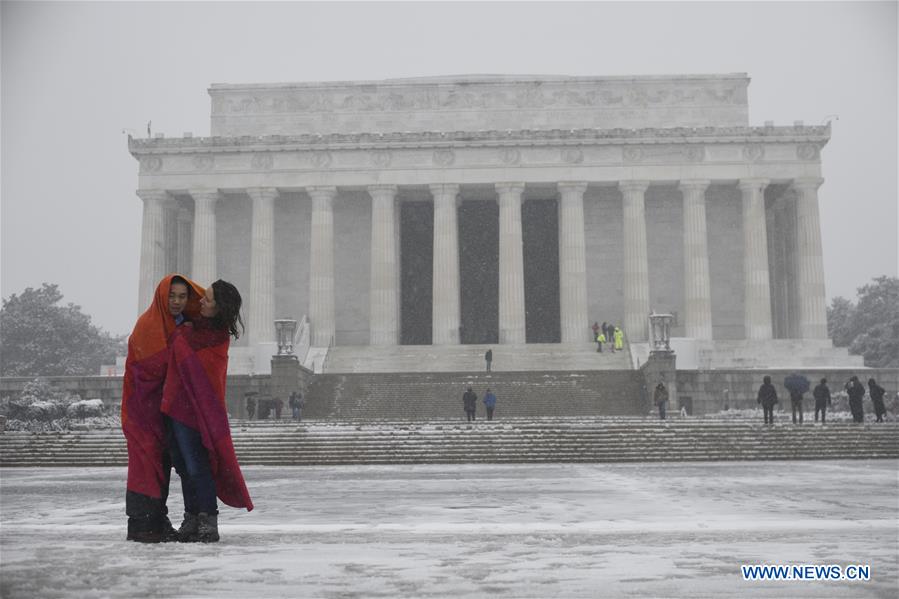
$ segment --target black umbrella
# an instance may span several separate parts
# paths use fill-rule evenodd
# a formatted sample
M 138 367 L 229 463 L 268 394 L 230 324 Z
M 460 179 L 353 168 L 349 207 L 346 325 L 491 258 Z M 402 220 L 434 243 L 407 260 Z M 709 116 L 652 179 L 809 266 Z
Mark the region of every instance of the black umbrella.
M 804 376 L 794 373 L 784 378 L 784 387 L 790 392 L 798 394 L 802 394 L 808 391 L 810 387 L 810 381 Z

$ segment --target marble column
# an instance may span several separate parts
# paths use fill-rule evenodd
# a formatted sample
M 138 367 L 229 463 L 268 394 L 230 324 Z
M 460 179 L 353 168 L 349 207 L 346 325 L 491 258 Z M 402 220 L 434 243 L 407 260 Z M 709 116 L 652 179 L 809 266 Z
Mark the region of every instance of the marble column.
M 495 187 L 499 197 L 499 275 L 498 298 L 499 322 L 499 344 L 525 344 L 525 312 L 522 225 L 521 210 L 522 194 L 525 187 L 523 183 L 497 183 Z
M 645 214 L 645 193 L 649 186 L 649 181 L 623 181 L 618 184 L 623 196 L 623 238 L 624 270 L 624 333 L 629 342 L 645 342 L 648 338 L 648 317 L 650 310 L 648 266 Z
M 177 272 L 177 217 L 180 203 L 174 196 L 171 201 L 165 203 L 164 212 L 164 218 L 165 222 L 164 227 L 165 251 L 165 274 Z
M 274 293 L 274 202 L 278 194 L 276 188 L 250 188 L 246 190 L 252 201 L 252 217 L 249 314 L 247 326 L 249 330 L 248 337 L 250 346 L 260 343 L 275 343 L 274 316 L 275 306 Z M 197 271 L 197 263 L 193 268 Z
M 753 340 L 771 339 L 773 335 L 770 290 L 764 191 L 770 181 L 763 179 L 750 179 L 739 180 L 739 187 L 742 193 L 744 269 L 744 318 L 745 338 Z
M 370 345 L 391 346 L 397 344 L 399 327 L 398 314 L 399 288 L 397 274 L 396 214 L 395 203 L 397 189 L 396 185 L 377 185 L 367 187 L 372 200 L 370 311 Z
M 195 205 L 193 239 L 192 278 L 202 285 L 207 286 L 216 280 L 216 223 L 215 208 L 219 192 L 215 189 L 204 189 L 202 190 L 192 190 L 188 193 L 193 197 Z M 251 194 L 254 205 L 254 234 L 256 230 L 255 222 L 257 198 Z M 265 234 L 270 243 L 274 240 L 269 229 Z M 262 217 L 267 218 L 273 222 L 272 217 Z M 262 210 L 271 210 L 271 208 L 266 208 Z
M 176 271 L 180 273 L 189 273 L 192 269 L 191 265 L 192 247 L 192 219 L 190 211 L 186 208 L 182 206 L 178 211 L 177 220 L 177 258 Z
M 798 298 L 799 335 L 804 339 L 827 339 L 826 300 L 818 198 L 817 190 L 824 180 L 820 178 L 798 178 L 793 181 L 792 186 L 796 193 L 796 263 Z
M 458 344 L 460 340 L 459 330 L 460 324 L 460 281 L 459 258 L 457 200 L 459 184 L 434 184 L 429 187 L 434 199 L 433 252 L 432 345 Z
M 312 201 L 311 227 L 309 315 L 312 332 L 312 347 L 327 347 L 333 344 L 336 332 L 334 278 L 334 233 L 333 202 L 337 194 L 337 187 L 322 186 L 324 187 L 311 187 L 307 189 Z
M 683 231 L 685 306 L 685 326 L 686 336 L 698 339 L 712 340 L 712 318 L 706 212 L 705 207 L 705 193 L 710 183 L 708 180 L 683 180 L 679 186 L 683 196 Z
M 151 305 L 156 287 L 159 282 L 166 273 L 165 238 L 165 204 L 170 201 L 170 197 L 165 190 L 138 190 L 137 194 L 143 202 L 143 215 L 142 219 L 138 314 L 143 313 Z
M 556 184 L 561 196 L 559 211 L 559 262 L 561 339 L 563 343 L 586 342 L 589 323 L 587 302 L 584 209 L 583 197 L 587 187 L 586 182 L 566 182 Z

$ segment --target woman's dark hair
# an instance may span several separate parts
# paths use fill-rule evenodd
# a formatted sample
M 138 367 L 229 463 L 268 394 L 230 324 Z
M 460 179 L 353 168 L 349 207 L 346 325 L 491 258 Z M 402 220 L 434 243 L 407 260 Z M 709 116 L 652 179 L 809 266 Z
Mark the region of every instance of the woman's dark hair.
M 218 313 L 211 320 L 215 328 L 226 329 L 235 339 L 239 338 L 240 334 L 245 329 L 240 314 L 240 309 L 242 305 L 242 299 L 236 287 L 232 284 L 220 279 L 212 284 L 213 293 Z
M 771 380 L 770 376 L 764 376 L 763 379 L 763 383 L 766 384 L 771 384 Z
M 176 275 L 172 277 L 170 282 L 170 286 L 176 284 L 182 284 L 187 288 L 188 296 L 192 295 L 192 290 L 187 280 L 180 276 Z

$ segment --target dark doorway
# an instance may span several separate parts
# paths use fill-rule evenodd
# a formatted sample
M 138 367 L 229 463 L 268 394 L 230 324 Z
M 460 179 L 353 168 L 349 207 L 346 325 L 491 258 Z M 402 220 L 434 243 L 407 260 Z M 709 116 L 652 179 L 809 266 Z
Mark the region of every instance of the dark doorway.
M 561 338 L 560 325 L 558 211 L 556 200 L 527 200 L 522 204 L 522 219 L 526 328 L 526 343 L 559 343 Z
M 401 324 L 400 343 L 407 345 L 429 345 L 432 341 L 432 298 L 433 252 L 433 204 L 429 202 L 402 202 L 400 218 L 401 242 Z
M 498 205 L 493 201 L 468 201 L 462 203 L 459 214 L 460 274 L 461 298 L 461 343 L 476 344 L 498 343 Z

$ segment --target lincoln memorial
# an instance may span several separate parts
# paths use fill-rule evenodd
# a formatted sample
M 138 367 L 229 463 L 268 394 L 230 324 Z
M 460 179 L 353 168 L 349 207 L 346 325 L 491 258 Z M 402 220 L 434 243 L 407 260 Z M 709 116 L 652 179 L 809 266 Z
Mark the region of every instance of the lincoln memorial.
M 754 358 L 775 350 L 825 365 L 848 357 L 833 350 L 827 334 L 818 191 L 823 182 L 821 154 L 830 136 L 830 126 L 767 123 L 750 127 L 746 73 L 715 75 L 592 77 L 482 75 L 367 81 L 284 84 L 212 84 L 211 89 L 211 135 L 129 139 L 129 149 L 140 165 L 137 194 L 143 203 L 139 310 L 148 306 L 157 281 L 170 271 L 185 273 L 205 285 L 220 277 L 235 283 L 243 294 L 247 332 L 235 345 L 233 363 L 261 373 L 275 339 L 274 319 L 301 320 L 302 359 L 317 355 L 321 363 L 345 350 L 359 356 L 398 356 L 407 349 L 437 360 L 469 350 L 477 357 L 489 346 L 499 355 L 505 346 L 524 352 L 532 345 L 590 357 L 591 323 L 609 321 L 621 327 L 634 357 L 648 346 L 648 317 L 651 312 L 673 314 L 672 338 L 686 360 L 713 363 L 738 355 L 750 367 Z

